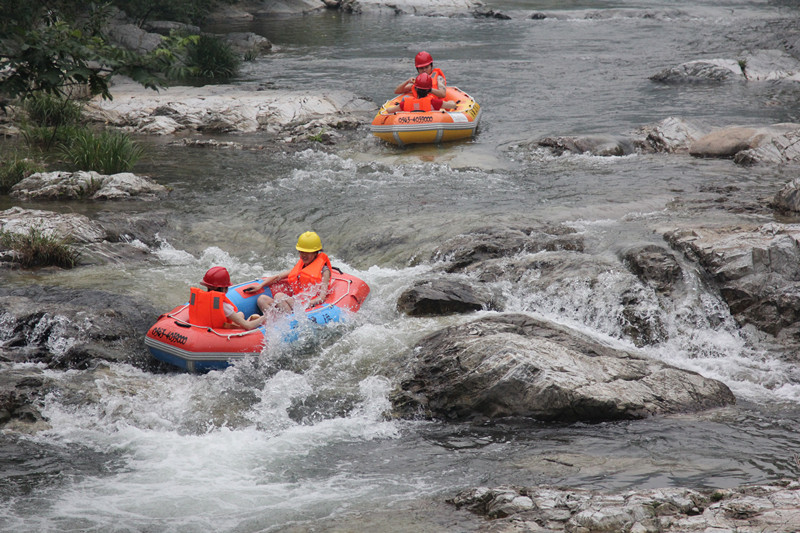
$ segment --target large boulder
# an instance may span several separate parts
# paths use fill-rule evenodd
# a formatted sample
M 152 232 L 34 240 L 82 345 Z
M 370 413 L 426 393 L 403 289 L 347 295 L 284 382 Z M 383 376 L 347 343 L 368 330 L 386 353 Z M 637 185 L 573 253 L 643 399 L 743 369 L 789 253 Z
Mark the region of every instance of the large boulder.
M 454 420 L 482 418 L 527 417 L 545 421 L 579 421 L 594 422 L 624 419 L 638 419 L 658 414 L 701 410 L 735 403 L 734 396 L 725 384 L 634 353 L 613 348 L 570 329 L 520 314 L 505 314 L 485 318 L 444 329 L 424 338 L 416 345 L 409 373 L 392 396 L 395 414 L 404 417 L 430 417 Z
M 698 263 L 717 283 L 720 293 L 738 322 L 752 325 L 765 332 L 792 340 L 800 331 L 800 224 L 767 224 L 758 226 L 673 228 L 664 232 L 665 239 L 676 249 L 682 251 L 686 257 Z
M 690 154 L 697 157 L 710 157 L 733 158 L 735 162 L 742 164 L 765 163 L 780 164 L 800 161 L 800 124 L 794 123 L 782 123 L 764 127 L 731 126 L 715 130 L 691 143 L 689 150 Z
M 279 133 L 296 125 L 323 118 L 334 128 L 343 120 L 354 116 L 362 120 L 375 111 L 375 103 L 346 91 L 327 91 L 323 93 L 282 90 L 260 90 L 255 86 L 250 90 L 245 86 L 220 85 L 197 87 L 172 87 L 156 93 L 131 84 L 112 87 L 113 100 L 94 99 L 87 105 L 85 113 L 90 119 L 141 133 L 168 134 L 184 131 L 197 131 L 219 133 L 240 133 L 261 131 Z
M 676 117 L 669 117 L 653 125 L 642 127 L 639 132 L 644 137 L 636 143 L 644 152 L 665 152 L 670 153 L 687 152 L 691 143 L 707 134 L 710 128 Z
M 104 175 L 94 171 L 79 171 L 75 172 L 55 171 L 34 173 L 13 186 L 10 195 L 15 198 L 26 200 L 67 200 L 72 199 L 117 200 L 127 199 L 154 200 L 164 196 L 168 193 L 167 188 L 146 177 L 138 176 L 129 172 L 110 175 Z
M 10 362 L 39 362 L 50 368 L 86 368 L 99 360 L 124 362 L 147 368 L 157 366 L 149 355 L 144 344 L 144 335 L 158 316 L 158 311 L 148 303 L 134 298 L 96 290 L 67 289 L 34 285 L 26 288 L 0 287 L 0 314 L 2 321 L 0 332 L 0 346 L 3 359 Z
M 467 313 L 477 311 L 489 306 L 489 300 L 478 295 L 472 285 L 454 280 L 436 279 L 419 282 L 402 293 L 397 304 L 398 310 L 412 316 L 429 316 Z
M 534 252 L 544 250 L 583 250 L 582 236 L 573 229 L 565 226 L 547 226 L 543 227 L 490 227 L 478 229 L 468 233 L 458 235 L 445 241 L 433 251 L 433 259 L 444 262 L 444 268 L 449 272 L 461 271 L 474 264 L 523 252 Z
M 711 59 L 707 60 L 698 60 L 690 61 L 674 67 L 667 68 L 649 78 L 655 82 L 667 83 L 717 83 L 740 79 L 744 79 L 741 65 L 737 60 L 721 59 Z
M 79 265 L 118 263 L 143 260 L 149 257 L 148 246 L 152 247 L 157 245 L 156 233 L 164 231 L 168 226 L 166 212 L 153 212 L 131 215 L 118 212 L 103 212 L 98 214 L 96 219 L 91 219 L 84 215 L 73 213 L 59 213 L 51 211 L 24 209 L 20 207 L 14 207 L 0 212 L 0 231 L 25 236 L 36 230 L 44 236 L 62 240 L 68 245 L 76 247 L 80 253 L 78 260 Z M 0 248 L 0 259 L 13 260 L 13 253 Z M 7 267 L 14 263 L 0 263 Z

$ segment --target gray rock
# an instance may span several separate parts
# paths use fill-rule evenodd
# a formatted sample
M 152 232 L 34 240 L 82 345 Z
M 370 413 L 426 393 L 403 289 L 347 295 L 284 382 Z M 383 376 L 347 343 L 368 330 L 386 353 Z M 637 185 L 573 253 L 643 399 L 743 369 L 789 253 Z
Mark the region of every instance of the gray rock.
M 45 396 L 53 388 L 53 383 L 41 369 L 32 367 L 20 368 L 4 363 L 0 363 L 0 429 L 33 434 L 49 427 L 40 410 Z
M 156 33 L 150 33 L 133 24 L 120 24 L 111 26 L 106 30 L 112 41 L 130 50 L 140 53 L 146 53 L 151 52 L 160 46 L 163 41 L 163 36 Z
M 438 279 L 418 282 L 412 287 L 403 292 L 398 300 L 398 310 L 412 316 L 429 316 L 454 314 L 474 312 L 488 306 L 488 302 L 481 299 L 475 292 L 472 286 L 463 282 L 452 280 Z
M 664 248 L 653 245 L 633 246 L 623 252 L 622 258 L 625 265 L 643 282 L 648 284 L 661 293 L 669 294 L 677 283 L 681 281 L 683 277 L 682 269 L 673 254 Z
M 537 486 L 529 487 L 500 486 L 495 488 L 481 487 L 464 490 L 447 501 L 458 508 L 492 519 L 491 531 L 545 531 L 551 533 L 627 532 L 700 533 L 737 531 L 742 532 L 787 532 L 800 530 L 800 483 L 796 480 L 783 480 L 769 485 L 747 485 L 731 489 L 705 489 L 667 488 L 613 493 Z
M 724 59 L 712 59 L 710 60 L 698 60 L 687 62 L 677 66 L 666 69 L 650 77 L 652 81 L 663 83 L 717 83 L 740 79 L 745 80 L 739 61 Z
M 664 152 L 671 153 L 688 151 L 691 143 L 707 134 L 709 128 L 675 117 L 669 117 L 654 125 L 643 127 L 639 132 L 645 137 L 637 143 L 645 152 Z
M 155 93 L 135 84 L 112 86 L 113 100 L 93 99 L 85 108 L 85 115 L 92 120 L 143 133 L 156 134 L 170 134 L 183 131 L 224 132 L 251 132 L 262 131 L 278 134 L 292 128 L 297 124 L 305 124 L 314 120 L 323 120 L 331 127 L 353 117 L 362 122 L 376 109 L 374 103 L 346 91 L 327 91 L 323 93 L 297 92 L 278 90 L 248 90 L 245 86 L 221 85 L 198 87 L 173 87 Z
M 55 171 L 35 173 L 13 186 L 10 194 L 12 197 L 24 200 L 54 200 L 77 199 L 108 200 L 136 199 L 141 200 L 154 200 L 166 195 L 168 191 L 165 187 L 148 178 L 129 173 L 120 173 L 106 176 L 93 171 L 79 171 L 75 172 Z
M 629 155 L 635 152 L 635 147 L 632 141 L 627 138 L 608 135 L 583 135 L 585 136 L 567 137 L 551 137 L 540 140 L 537 144 L 550 149 L 557 155 L 561 155 L 565 153 L 583 154 L 587 153 L 592 155 L 601 156 L 618 156 Z
M 672 247 L 683 252 L 686 257 L 698 263 L 718 284 L 720 293 L 738 322 L 751 324 L 765 332 L 790 339 L 794 338 L 800 326 L 800 224 L 767 224 L 760 226 L 741 226 L 724 228 L 702 227 L 672 229 L 664 232 L 665 238 Z
M 262 55 L 268 52 L 272 49 L 272 43 L 266 38 L 252 32 L 233 32 L 218 36 L 235 51 L 244 56 L 252 55 L 257 56 Z
M 543 250 L 583 250 L 582 238 L 574 229 L 562 226 L 548 226 L 539 228 L 525 227 L 501 227 L 480 229 L 448 239 L 434 250 L 432 259 L 445 262 L 445 267 L 448 272 L 463 270 L 468 266 L 488 260 L 512 255 L 523 251 L 532 252 Z
M 774 164 L 796 162 L 800 161 L 800 124 L 792 123 L 781 123 L 768 126 L 758 127 L 732 126 L 718 129 L 692 142 L 689 148 L 689 154 L 698 157 L 713 157 L 732 158 L 739 164 L 750 164 L 762 162 Z
M 391 397 L 395 414 L 404 417 L 422 416 L 456 420 L 518 416 L 548 421 L 599 421 L 642 418 L 657 414 L 701 410 L 735 403 L 734 395 L 723 383 L 626 351 L 615 349 L 570 329 L 520 314 L 505 314 L 485 318 L 439 331 L 418 342 L 408 374 Z
M 774 197 L 772 203 L 773 206 L 780 211 L 787 212 L 800 212 L 800 178 L 795 178 L 784 186 Z
M 160 313 L 150 304 L 133 298 L 96 290 L 67 289 L 36 285 L 25 288 L 0 288 L 0 314 L 3 318 L 0 334 L 0 346 L 14 350 L 3 350 L 6 359 L 16 362 L 41 362 L 52 368 L 86 368 L 98 360 L 125 362 L 146 368 L 156 368 L 155 360 L 150 357 L 144 344 L 144 335 Z

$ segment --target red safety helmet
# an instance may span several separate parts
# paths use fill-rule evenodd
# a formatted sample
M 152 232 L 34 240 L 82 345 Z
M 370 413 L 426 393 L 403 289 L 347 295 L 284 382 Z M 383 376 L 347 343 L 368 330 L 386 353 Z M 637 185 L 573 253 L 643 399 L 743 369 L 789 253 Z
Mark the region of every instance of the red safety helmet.
M 432 89 L 432 80 L 430 76 L 426 73 L 420 73 L 416 78 L 413 86 L 417 89 L 428 89 L 428 90 Z
M 415 56 L 415 68 L 421 68 L 427 66 L 433 63 L 433 58 L 428 52 L 422 51 Z
M 227 288 L 231 286 L 230 276 L 226 268 L 220 266 L 216 266 L 209 269 L 204 276 L 201 284 L 209 288 Z

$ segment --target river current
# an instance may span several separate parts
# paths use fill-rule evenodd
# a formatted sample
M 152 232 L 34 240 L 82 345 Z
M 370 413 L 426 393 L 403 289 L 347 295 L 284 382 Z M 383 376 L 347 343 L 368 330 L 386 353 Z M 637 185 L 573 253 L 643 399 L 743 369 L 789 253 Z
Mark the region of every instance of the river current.
M 237 84 L 303 90 L 346 89 L 381 104 L 412 71 L 413 54 L 425 48 L 454 85 L 476 97 L 484 112 L 476 139 L 448 145 L 399 148 L 380 143 L 365 127 L 332 148 L 312 145 L 304 150 L 205 150 L 168 144 L 168 139 L 141 138 L 148 154 L 135 170 L 173 189 L 158 209 L 169 209 L 172 228 L 153 251 L 154 260 L 121 269 L 114 266 L 80 268 L 72 271 L 4 274 L 4 283 L 106 288 L 146 299 L 164 311 L 185 300 L 188 290 L 211 265 L 227 265 L 236 283 L 292 266 L 297 235 L 311 228 L 319 233 L 334 264 L 366 280 L 373 291 L 361 311 L 348 323 L 289 347 L 269 347 L 260 359 L 203 375 L 145 372 L 134 366 L 113 364 L 89 371 L 51 372 L 72 393 L 48 396 L 44 412 L 52 428 L 32 436 L 0 434 L 0 531 L 471 531 L 481 524 L 442 503 L 461 489 L 477 486 L 549 484 L 603 490 L 663 487 L 728 487 L 800 476 L 800 372 L 751 331 L 737 327 L 719 296 L 697 282 L 697 294 L 674 309 L 653 309 L 667 326 L 663 342 L 642 348 L 647 355 L 725 382 L 737 397 L 737 405 L 704 413 L 600 424 L 546 424 L 517 420 L 478 425 L 384 419 L 389 397 L 417 340 L 426 334 L 473 317 L 408 318 L 396 310 L 397 297 L 417 280 L 433 275 L 432 250 L 445 239 L 486 226 L 564 224 L 582 233 L 590 255 L 610 258 L 632 243 L 662 242 L 655 229 L 680 222 L 763 223 L 771 218 L 744 210 L 712 209 L 719 190 L 731 190 L 744 202 L 770 197 L 796 174 L 796 169 L 738 166 L 728 160 L 698 160 L 685 155 L 556 156 L 525 146 L 540 137 L 597 133 L 623 135 L 671 116 L 719 125 L 800 122 L 800 86 L 776 82 L 705 85 L 658 85 L 647 78 L 663 69 L 698 58 L 737 58 L 775 23 L 798 15 L 797 4 L 766 1 L 486 1 L 512 20 L 347 15 L 335 12 L 248 24 L 237 29 L 259 32 L 276 45 L 270 54 L 245 64 Z M 618 285 L 611 274 L 592 285 L 577 279 L 543 291 L 515 285 L 494 287 L 504 295 L 505 310 L 536 314 L 632 349 L 611 308 Z M 108 207 L 75 203 L 63 209 L 88 212 Z M 259 135 L 217 137 L 257 145 Z M 152 209 L 152 205 L 125 205 L 131 211 Z

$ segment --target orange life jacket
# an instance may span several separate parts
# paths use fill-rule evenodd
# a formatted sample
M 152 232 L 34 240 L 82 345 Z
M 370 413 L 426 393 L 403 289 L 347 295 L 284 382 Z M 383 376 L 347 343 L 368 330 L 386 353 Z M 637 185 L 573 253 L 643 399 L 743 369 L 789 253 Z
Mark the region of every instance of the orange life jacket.
M 412 98 L 406 97 L 401 102 L 401 110 L 405 112 L 418 111 L 431 111 L 433 107 L 432 102 L 432 95 L 429 94 L 422 98 Z
M 217 291 L 206 291 L 196 287 L 192 287 L 189 304 L 189 323 L 196 325 L 215 328 L 222 328 L 226 323 L 231 322 L 224 314 L 223 303 L 228 303 L 232 305 L 235 311 L 237 310 L 235 305 L 229 300 L 225 294 Z
M 438 68 L 434 68 L 430 75 L 432 82 L 432 89 L 438 89 L 438 82 L 440 76 L 443 83 L 446 84 L 446 78 L 442 71 Z M 416 97 L 417 97 L 416 87 L 412 87 L 411 93 Z
M 287 276 L 287 281 L 292 288 L 294 294 L 299 293 L 312 286 L 320 284 L 322 280 L 323 267 L 327 266 L 328 270 L 332 270 L 332 266 L 328 257 L 324 252 L 319 252 L 314 260 L 304 267 L 302 260 L 299 260 Z

